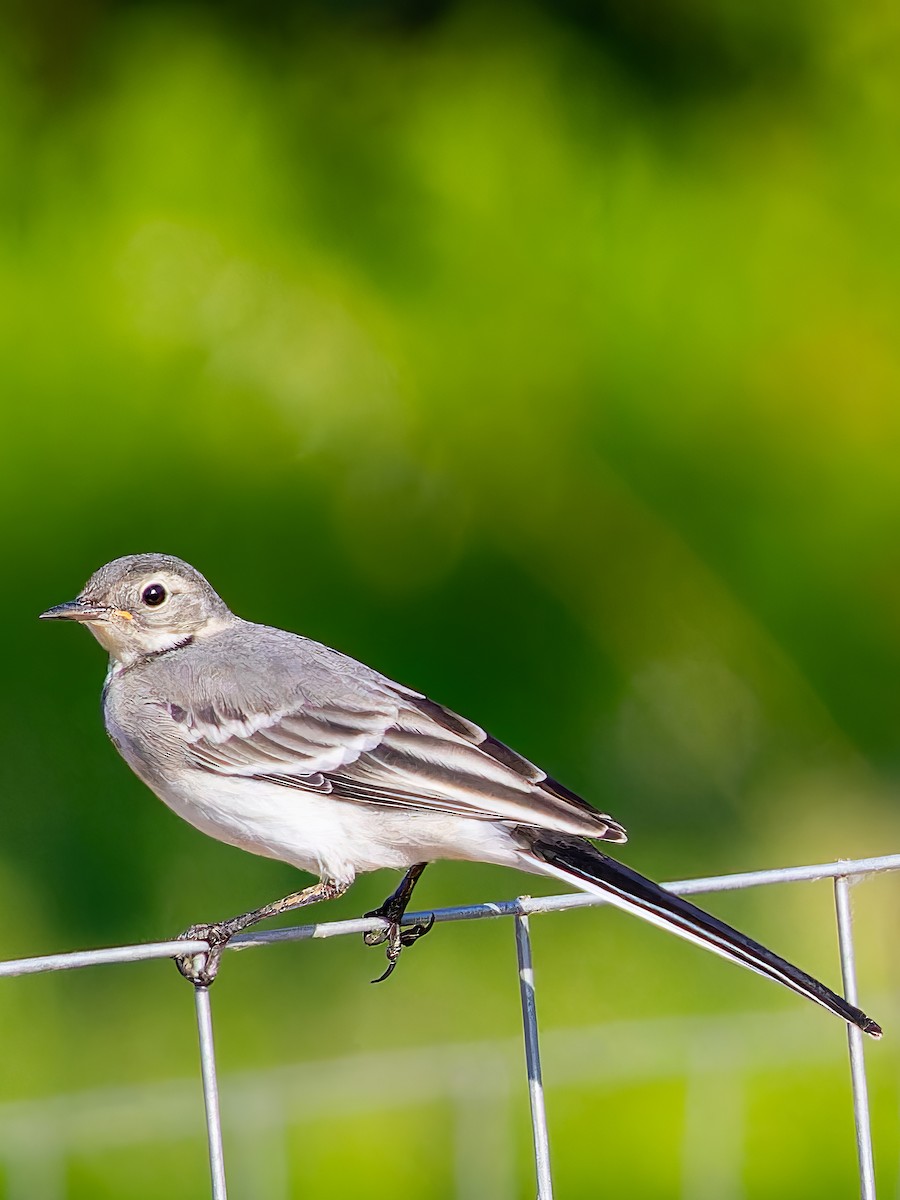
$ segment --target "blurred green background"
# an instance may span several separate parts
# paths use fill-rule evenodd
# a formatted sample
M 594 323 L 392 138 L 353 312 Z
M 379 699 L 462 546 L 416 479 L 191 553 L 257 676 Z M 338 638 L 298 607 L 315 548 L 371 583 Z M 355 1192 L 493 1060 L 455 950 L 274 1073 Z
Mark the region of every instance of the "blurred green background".
M 662 879 L 887 853 L 898 848 L 900 613 L 900 315 L 898 10 L 889 4 L 589 0 L 497 6 L 444 2 L 158 4 L 46 0 L 5 6 L 0 41 L 0 335 L 3 673 L 2 957 L 165 937 L 196 920 L 224 917 L 294 889 L 296 872 L 213 843 L 179 822 L 136 781 L 105 739 L 97 710 L 103 655 L 84 631 L 38 625 L 37 612 L 74 595 L 96 566 L 129 551 L 164 550 L 195 562 L 241 616 L 304 631 L 467 713 L 626 824 L 628 862 Z M 684 1078 L 556 1089 L 548 1063 L 551 1133 L 562 1195 L 808 1197 L 855 1194 L 855 1157 L 841 1025 L 809 1004 L 623 916 L 605 911 L 534 920 L 541 1025 L 550 1032 L 627 1019 L 765 1012 L 802 1021 L 831 1055 L 826 1064 L 747 1074 L 738 1190 L 685 1174 L 679 1157 L 691 1099 Z M 230 1073 L 350 1054 L 519 1036 L 513 938 L 506 922 L 442 928 L 406 958 L 388 986 L 368 987 L 382 960 L 355 939 L 285 946 L 228 957 L 213 996 L 224 1091 Z M 3 982 L 1 1102 L 195 1075 L 190 990 L 167 962 Z M 290 1128 L 286 1195 L 455 1195 L 451 1123 L 441 1106 L 413 1104 Z M 878 1177 L 886 1194 L 898 1189 L 896 883 L 880 878 L 857 893 L 863 999 L 890 1035 L 870 1053 Z M 202 1197 L 207 1187 L 199 1087 L 195 1117 L 179 1140 L 66 1162 L 65 1189 L 33 1198 Z M 839 978 L 829 884 L 712 898 L 709 905 L 835 985 Z M 422 906 L 512 896 L 541 884 L 494 869 L 438 865 L 417 893 Z M 512 1189 L 532 1195 L 524 1077 L 513 1097 Z M 327 915 L 356 915 L 378 903 L 395 882 L 386 875 L 361 880 Z M 276 1194 L 252 1176 L 232 1188 L 236 1200 Z M 0 1194 L 23 1196 L 7 1163 Z

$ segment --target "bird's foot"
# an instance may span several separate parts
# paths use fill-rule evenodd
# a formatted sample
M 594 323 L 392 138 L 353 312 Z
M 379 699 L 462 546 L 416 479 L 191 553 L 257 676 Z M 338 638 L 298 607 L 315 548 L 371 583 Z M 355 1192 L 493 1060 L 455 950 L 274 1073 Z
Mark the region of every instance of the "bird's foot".
M 209 950 L 177 955 L 173 959 L 181 974 L 197 987 L 208 987 L 214 980 L 218 972 L 222 951 L 236 930 L 229 928 L 229 922 L 198 924 L 192 925 L 178 936 L 176 940 L 198 940 L 208 942 Z
M 404 911 L 393 903 L 393 896 L 378 909 L 366 913 L 366 917 L 382 917 L 387 923 L 385 928 L 367 931 L 363 936 L 366 946 L 386 945 L 387 967 L 383 974 L 370 982 L 378 983 L 387 979 L 392 973 L 403 949 L 412 945 L 431 930 L 435 921 L 433 913 L 424 923 L 418 923 L 405 927 L 400 924 Z

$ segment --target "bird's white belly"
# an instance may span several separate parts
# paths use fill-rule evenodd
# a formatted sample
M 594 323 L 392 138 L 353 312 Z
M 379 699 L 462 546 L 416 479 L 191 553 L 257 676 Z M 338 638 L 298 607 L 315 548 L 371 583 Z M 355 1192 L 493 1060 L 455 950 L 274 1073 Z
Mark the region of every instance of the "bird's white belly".
M 517 849 L 504 827 L 489 822 L 434 812 L 382 808 L 255 780 L 200 775 L 192 772 L 187 781 L 146 780 L 169 808 L 200 830 L 219 840 L 263 856 L 277 859 L 325 877 L 348 883 L 361 873 L 382 868 L 404 869 L 417 862 L 446 858 L 522 866 Z

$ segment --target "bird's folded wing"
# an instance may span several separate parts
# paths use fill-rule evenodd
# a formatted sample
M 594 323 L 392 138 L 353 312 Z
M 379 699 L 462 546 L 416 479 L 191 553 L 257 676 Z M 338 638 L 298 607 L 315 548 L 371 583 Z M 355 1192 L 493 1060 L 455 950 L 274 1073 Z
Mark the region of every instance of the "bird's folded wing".
M 337 799 L 413 810 L 451 813 L 478 819 L 530 824 L 612 841 L 625 841 L 623 828 L 474 724 L 411 691 L 372 690 L 363 707 L 355 696 L 352 703 L 312 703 L 307 699 L 290 708 L 268 712 L 240 712 L 231 704 L 210 704 L 192 711 L 170 705 L 170 713 L 184 728 L 189 757 L 197 767 L 219 775 L 249 777 L 300 789 L 332 794 Z

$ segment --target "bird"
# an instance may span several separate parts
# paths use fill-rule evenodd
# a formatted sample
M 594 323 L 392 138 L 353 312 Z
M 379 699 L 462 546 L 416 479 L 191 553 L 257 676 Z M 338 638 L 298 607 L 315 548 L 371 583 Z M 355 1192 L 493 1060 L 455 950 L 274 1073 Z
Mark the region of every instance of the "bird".
M 234 935 L 267 918 L 344 894 L 359 874 L 385 868 L 406 872 L 397 888 L 371 916 L 382 917 L 382 926 L 366 935 L 368 944 L 384 944 L 388 966 L 376 983 L 389 977 L 404 950 L 428 932 L 434 919 L 410 925 L 403 920 L 414 888 L 428 862 L 456 859 L 507 866 L 563 881 L 781 984 L 878 1039 L 881 1027 L 847 1000 L 790 962 L 683 898 L 670 893 L 596 846 L 626 842 L 624 827 L 468 719 L 334 649 L 298 634 L 245 620 L 234 614 L 200 572 L 175 556 L 151 553 L 123 556 L 97 569 L 75 599 L 47 609 L 41 618 L 84 623 L 110 657 L 101 701 L 107 734 L 132 770 L 174 812 L 212 838 L 311 873 L 318 881 L 281 899 L 226 920 L 192 925 L 179 937 L 205 940 L 208 951 L 175 956 L 180 971 L 197 986 L 208 986 L 217 975 L 223 949 Z

